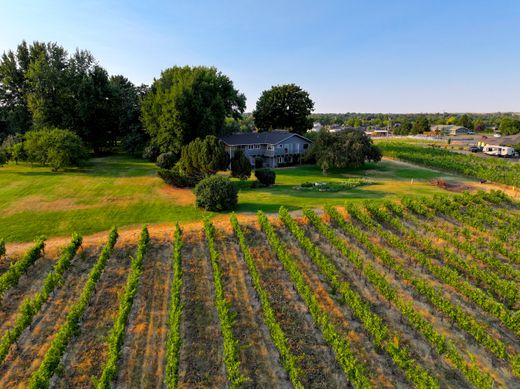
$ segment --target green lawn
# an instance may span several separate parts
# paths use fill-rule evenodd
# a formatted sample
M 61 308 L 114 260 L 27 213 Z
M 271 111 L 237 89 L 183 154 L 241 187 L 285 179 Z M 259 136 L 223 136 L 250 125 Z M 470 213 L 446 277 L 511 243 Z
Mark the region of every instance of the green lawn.
M 75 231 L 88 234 L 109 229 L 113 225 L 122 226 L 146 223 L 167 223 L 199 220 L 204 213 L 193 206 L 194 198 L 191 190 L 170 188 L 157 177 L 155 165 L 145 161 L 119 156 L 92 159 L 85 168 L 54 173 L 45 167 L 32 167 L 27 164 L 0 166 L 0 235 L 8 241 L 28 241 L 39 235 L 50 237 L 67 235 Z M 277 184 L 273 188 L 249 189 L 250 182 L 238 182 L 240 187 L 238 212 L 255 212 L 259 209 L 269 212 L 276 212 L 281 204 L 295 210 L 303 206 L 318 207 L 325 203 L 341 204 L 346 200 L 381 199 L 409 194 L 432 194 L 442 190 L 429 184 L 429 180 L 444 175 L 427 169 L 410 167 L 386 160 L 378 164 L 367 165 L 364 169 L 348 169 L 332 171 L 325 177 L 318 168 L 306 166 L 302 167 L 277 169 Z M 347 176 L 365 176 L 376 183 L 338 193 L 298 192 L 292 188 L 306 181 L 317 182 L 338 181 Z

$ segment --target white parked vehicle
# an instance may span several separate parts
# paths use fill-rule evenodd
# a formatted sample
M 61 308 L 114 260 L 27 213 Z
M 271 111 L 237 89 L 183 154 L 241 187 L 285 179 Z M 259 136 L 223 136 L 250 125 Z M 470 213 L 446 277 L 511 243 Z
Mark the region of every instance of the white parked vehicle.
M 515 152 L 514 148 L 506 146 L 489 145 L 485 145 L 483 149 L 483 153 L 494 156 L 505 157 L 514 157 L 516 153 Z

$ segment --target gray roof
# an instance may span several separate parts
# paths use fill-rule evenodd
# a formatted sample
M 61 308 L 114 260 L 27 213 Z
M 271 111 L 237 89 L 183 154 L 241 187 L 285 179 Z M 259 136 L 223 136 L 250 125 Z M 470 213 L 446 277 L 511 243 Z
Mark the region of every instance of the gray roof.
M 291 137 L 296 136 L 302 138 L 312 144 L 312 141 L 298 134 L 292 133 L 285 131 L 274 130 L 274 131 L 259 132 L 247 133 L 236 133 L 228 135 L 221 136 L 220 138 L 226 145 L 231 146 L 239 145 L 262 144 L 277 144 Z

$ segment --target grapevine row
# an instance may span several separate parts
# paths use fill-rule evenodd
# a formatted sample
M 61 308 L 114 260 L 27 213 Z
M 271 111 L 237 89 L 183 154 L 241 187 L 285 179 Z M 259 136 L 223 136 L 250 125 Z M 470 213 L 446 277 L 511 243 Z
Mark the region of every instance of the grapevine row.
M 340 281 L 336 267 L 329 259 L 325 257 L 308 237 L 306 237 L 304 232 L 290 216 L 286 208 L 281 207 L 279 213 L 280 219 L 296 238 L 328 281 L 333 289 L 339 292 L 351 309 L 356 317 L 363 323 L 364 327 L 371 336 L 376 346 L 384 348 L 397 366 L 404 370 L 406 377 L 418 387 L 438 387 L 439 385 L 436 379 L 432 376 L 411 357 L 408 349 L 400 343 L 399 337 L 397 333 L 392 333 L 380 317 L 372 312 L 370 307 L 357 292 L 352 289 L 348 283 L 344 281 Z M 388 293 L 396 293 L 389 290 Z
M 438 279 L 453 287 L 471 300 L 485 311 L 495 316 L 508 328 L 517 334 L 520 334 L 520 318 L 508 310 L 505 306 L 489 296 L 485 292 L 471 284 L 458 274 L 455 270 L 434 264 L 432 260 L 425 254 L 401 242 L 401 246 L 396 246 L 417 261 Z M 397 218 L 392 218 L 389 222 L 402 234 L 406 241 L 411 241 L 416 243 L 428 251 L 434 249 L 430 241 L 419 235 L 412 230 L 408 228 Z M 389 207 L 402 215 L 404 211 L 396 204 L 385 203 Z M 396 241 L 401 241 L 398 237 Z
M 467 313 L 447 299 L 429 282 L 414 277 L 410 271 L 397 263 L 391 254 L 385 249 L 381 248 L 370 242 L 369 237 L 351 224 L 343 223 L 346 224 L 345 228 L 361 242 L 376 256 L 403 278 L 408 281 L 416 288 L 417 292 L 425 297 L 441 312 L 450 318 L 473 337 L 477 342 L 488 349 L 496 356 L 510 361 L 513 370 L 516 374 L 520 373 L 517 369 L 516 364 L 520 360 L 518 355 L 509 355 L 503 342 L 492 337 L 487 331 L 485 327 L 481 324 L 471 315 Z M 400 238 L 386 231 L 357 209 L 353 207 L 349 207 L 349 214 L 359 220 L 366 226 L 375 231 L 390 244 L 409 255 L 415 250 L 410 249 Z M 340 217 L 337 213 L 331 216 L 336 220 Z M 376 213 L 377 209 L 371 208 L 372 212 Z M 380 217 L 384 217 L 383 212 L 379 212 Z
M 479 368 L 475 365 L 466 363 L 454 344 L 443 335 L 438 333 L 430 323 L 419 314 L 415 310 L 412 304 L 399 297 L 395 289 L 388 280 L 369 264 L 364 263 L 358 251 L 353 249 L 346 244 L 346 242 L 336 235 L 334 229 L 328 226 L 312 211 L 307 209 L 303 212 L 319 232 L 329 240 L 355 267 L 359 271 L 375 286 L 386 299 L 394 304 L 407 319 L 412 326 L 425 337 L 440 355 L 445 355 L 467 378 L 471 382 L 478 387 L 485 388 L 491 387 L 493 380 L 488 374 L 481 372 Z
M 250 251 L 243 232 L 234 213 L 231 217 L 231 223 L 235 234 L 238 238 L 241 251 L 251 276 L 252 282 L 261 304 L 264 320 L 270 332 L 271 338 L 273 342 L 279 351 L 284 368 L 288 374 L 293 386 L 298 389 L 303 389 L 301 369 L 298 366 L 298 359 L 290 350 L 287 339 L 277 320 L 269 299 L 269 294 L 262 286 L 259 273 Z
M 79 299 L 73 304 L 68 313 L 65 322 L 60 328 L 53 339 L 48 350 L 45 354 L 42 362 L 39 367 L 32 375 L 29 384 L 29 388 L 48 388 L 49 382 L 60 363 L 61 359 L 70 340 L 79 328 L 79 323 L 94 292 L 96 284 L 100 278 L 106 266 L 118 237 L 117 231 L 114 227 L 110 233 L 108 241 L 91 271 Z
M 76 234 L 73 234 L 71 242 L 63 251 L 52 270 L 45 278 L 41 290 L 32 297 L 24 300 L 18 310 L 18 314 L 13 327 L 4 334 L 0 341 L 0 365 L 7 355 L 12 344 L 17 341 L 24 330 L 32 321 L 34 317 L 40 310 L 43 305 L 47 300 L 56 287 L 62 284 L 65 271 L 69 268 L 72 261 L 79 247 L 82 243 L 82 237 Z
M 38 238 L 35 243 L 23 257 L 17 261 L 11 264 L 8 270 L 4 274 L 0 275 L 0 301 L 5 293 L 9 288 L 16 286 L 23 273 L 26 273 L 29 268 L 43 253 L 45 243 L 43 238 Z
M 512 276 L 520 279 L 520 271 L 513 268 L 510 264 L 504 263 L 500 260 L 494 257 L 489 251 L 477 248 L 473 243 L 466 240 L 462 242 L 457 239 L 443 227 L 439 227 L 429 222 L 427 223 L 421 223 L 416 217 L 413 222 L 418 222 L 420 226 L 428 231 L 433 233 L 442 239 L 454 246 L 459 250 L 463 251 L 489 266 L 491 268 L 498 272 L 503 276 Z M 518 298 L 518 291 L 515 284 L 513 283 L 514 287 L 512 293 L 513 298 Z M 466 267 L 466 264 L 461 265 Z
M 143 226 L 138 244 L 136 257 L 131 259 L 131 268 L 127 280 L 124 291 L 120 299 L 118 315 L 115 321 L 112 329 L 107 341 L 108 345 L 108 355 L 99 378 L 95 380 L 95 385 L 97 389 L 110 388 L 110 384 L 117 371 L 117 363 L 124 338 L 126 324 L 129 316 L 138 287 L 143 268 L 144 257 L 150 243 L 150 239 L 147 227 Z
M 443 250 L 430 245 L 430 249 L 440 258 L 443 258 L 444 263 L 455 271 L 462 272 L 478 283 L 486 284 L 487 288 L 496 295 L 506 300 L 511 307 L 518 300 L 519 292 L 516 282 L 501 279 L 497 274 L 487 269 L 483 270 L 473 263 L 462 258 L 445 247 Z M 431 221 L 424 223 L 411 215 L 406 216 L 417 226 L 422 228 L 428 232 L 435 234 L 458 247 L 463 245 L 456 239 L 450 237 L 450 234 L 438 228 L 435 228 Z M 405 203 L 409 204 L 419 200 L 409 200 Z
M 276 254 L 278 258 L 289 275 L 299 294 L 307 306 L 315 322 L 321 330 L 325 340 L 332 348 L 338 361 L 354 386 L 358 388 L 368 388 L 372 386 L 364 371 L 366 367 L 355 356 L 351 350 L 348 340 L 340 334 L 332 323 L 329 315 L 319 307 L 317 298 L 312 289 L 305 280 L 295 261 L 288 253 L 288 249 L 279 239 L 264 213 L 259 210 L 258 215 L 259 224 L 265 233 L 269 244 Z M 380 320 L 377 316 L 369 316 L 375 321 Z
M 208 245 L 213 273 L 213 277 L 215 292 L 215 304 L 219 319 L 221 329 L 224 340 L 224 360 L 227 371 L 227 376 L 230 386 L 234 388 L 240 387 L 246 382 L 250 379 L 243 375 L 240 371 L 239 351 L 238 350 L 239 345 L 237 340 L 232 331 L 233 323 L 229 309 L 228 303 L 225 297 L 220 266 L 219 261 L 220 261 L 219 254 L 215 246 L 215 229 L 207 217 L 204 220 L 204 229 Z
M 174 238 L 174 243 L 172 261 L 173 277 L 171 289 L 171 297 L 168 320 L 169 330 L 166 348 L 166 352 L 167 356 L 165 384 L 168 389 L 173 389 L 178 387 L 178 378 L 179 357 L 181 342 L 181 335 L 180 326 L 183 307 L 181 303 L 182 275 L 181 251 L 183 246 L 182 235 L 182 230 L 177 223 Z

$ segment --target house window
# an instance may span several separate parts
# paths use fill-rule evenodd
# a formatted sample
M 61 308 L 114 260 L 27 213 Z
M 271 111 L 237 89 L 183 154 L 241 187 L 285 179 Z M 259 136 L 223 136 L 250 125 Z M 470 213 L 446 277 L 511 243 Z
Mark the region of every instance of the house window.
M 248 145 L 248 149 L 252 150 L 254 147 L 253 145 Z
M 274 149 L 274 145 L 268 145 L 267 148 L 267 150 L 273 151 Z
M 304 150 L 308 148 L 308 144 L 304 144 L 303 147 Z
M 278 147 L 279 148 L 283 148 L 283 144 L 279 144 Z
M 260 149 L 260 145 L 259 144 L 255 144 L 257 145 L 254 145 L 255 150 L 256 149 Z
M 283 157 L 278 157 L 278 163 L 283 163 Z

